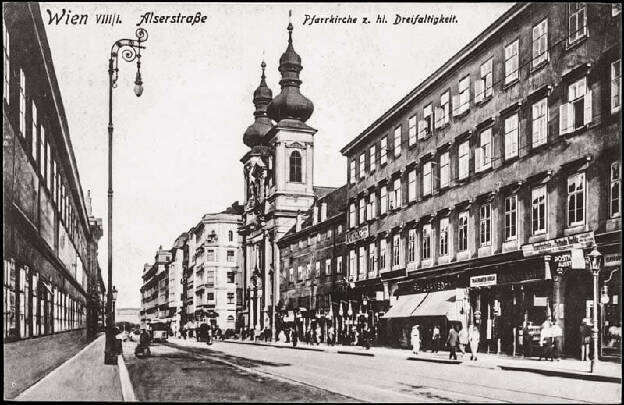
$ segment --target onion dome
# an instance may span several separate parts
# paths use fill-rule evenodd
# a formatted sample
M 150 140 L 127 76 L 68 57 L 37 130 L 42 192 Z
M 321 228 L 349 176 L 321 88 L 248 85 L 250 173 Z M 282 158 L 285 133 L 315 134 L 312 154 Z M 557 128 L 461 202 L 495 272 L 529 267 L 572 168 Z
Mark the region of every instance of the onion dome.
M 271 129 L 272 125 L 271 121 L 267 116 L 267 107 L 272 99 L 272 91 L 266 84 L 264 70 L 265 72 L 266 63 L 262 61 L 261 66 L 262 72 L 260 84 L 253 94 L 253 103 L 256 109 L 254 113 L 255 120 L 253 124 L 248 127 L 243 136 L 243 142 L 248 146 L 252 148 L 262 143 L 262 140 L 265 134 Z
M 299 78 L 299 74 L 302 69 L 301 58 L 294 50 L 292 42 L 292 33 L 293 27 L 291 22 L 288 26 L 289 36 L 288 47 L 280 58 L 279 72 L 281 73 L 282 79 L 280 80 L 281 92 L 269 105 L 267 111 L 268 116 L 275 121 L 278 122 L 284 119 L 293 119 L 303 122 L 307 121 L 314 111 L 314 107 L 312 102 L 300 93 L 300 86 L 302 82 Z

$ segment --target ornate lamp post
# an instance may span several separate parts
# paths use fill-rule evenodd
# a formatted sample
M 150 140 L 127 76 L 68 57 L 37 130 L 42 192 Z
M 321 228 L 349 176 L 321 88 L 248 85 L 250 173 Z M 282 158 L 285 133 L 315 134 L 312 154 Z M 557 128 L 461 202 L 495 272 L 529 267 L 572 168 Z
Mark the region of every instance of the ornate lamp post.
M 147 31 L 140 27 L 136 32 L 137 40 L 129 39 L 121 39 L 116 41 L 112 46 L 109 61 L 109 108 L 108 137 L 108 284 L 107 311 L 108 315 L 107 320 L 104 364 L 117 364 L 114 346 L 113 326 L 114 318 L 113 310 L 112 271 L 112 211 L 113 207 L 112 168 L 112 138 L 113 134 L 112 111 L 112 99 L 113 89 L 116 85 L 118 77 L 118 70 L 119 52 L 125 62 L 132 62 L 136 60 L 137 64 L 137 70 L 134 91 L 137 97 L 141 96 L 143 89 L 143 84 L 140 71 L 140 60 L 141 56 L 140 51 L 146 48 L 141 44 L 148 39 Z
M 599 299 L 598 298 L 598 279 L 601 268 L 601 263 L 602 255 L 595 247 L 589 254 L 589 263 L 593 276 L 593 325 L 592 330 L 593 350 L 593 354 L 590 365 L 590 373 L 594 372 L 596 366 L 599 361 L 599 348 L 598 335 L 599 331 L 598 326 L 598 313 L 597 315 Z

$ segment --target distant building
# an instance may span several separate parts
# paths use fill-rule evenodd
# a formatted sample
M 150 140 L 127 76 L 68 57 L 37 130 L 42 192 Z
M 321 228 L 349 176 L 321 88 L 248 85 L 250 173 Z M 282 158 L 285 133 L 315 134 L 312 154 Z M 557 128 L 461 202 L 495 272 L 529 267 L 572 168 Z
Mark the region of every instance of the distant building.
M 142 297 L 142 305 L 140 311 L 141 329 L 149 328 L 149 325 L 157 322 L 170 324 L 175 314 L 175 310 L 171 310 L 169 306 L 169 265 L 171 262 L 171 251 L 164 249 L 160 246 L 155 255 L 154 264 L 144 264 L 142 277 L 143 283 L 140 290 Z
M 126 322 L 138 325 L 140 325 L 140 319 L 139 315 L 141 308 L 115 308 L 115 323 Z

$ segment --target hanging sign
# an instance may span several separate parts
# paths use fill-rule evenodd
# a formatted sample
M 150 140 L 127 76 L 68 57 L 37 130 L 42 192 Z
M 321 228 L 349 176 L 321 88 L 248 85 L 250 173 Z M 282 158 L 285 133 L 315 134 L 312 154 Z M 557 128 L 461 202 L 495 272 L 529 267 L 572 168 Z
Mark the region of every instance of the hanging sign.
M 593 247 L 595 246 L 594 232 L 588 232 L 567 236 L 561 238 L 553 239 L 535 243 L 523 245 L 522 250 L 525 257 L 564 251 L 574 248 L 583 249 Z
M 613 267 L 620 266 L 621 264 L 621 254 L 619 253 L 615 253 L 613 254 L 608 254 L 604 255 L 604 267 Z
M 496 285 L 497 283 L 497 275 L 495 274 L 490 274 L 488 275 L 474 276 L 470 277 L 470 287 L 478 287 Z

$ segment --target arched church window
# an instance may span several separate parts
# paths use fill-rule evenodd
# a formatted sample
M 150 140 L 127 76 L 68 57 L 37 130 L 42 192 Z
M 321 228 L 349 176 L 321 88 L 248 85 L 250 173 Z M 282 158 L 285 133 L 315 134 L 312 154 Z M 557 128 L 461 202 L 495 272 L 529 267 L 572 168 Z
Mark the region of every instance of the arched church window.
M 289 182 L 302 182 L 302 160 L 301 155 L 299 151 L 293 151 L 290 156 L 290 162 Z

